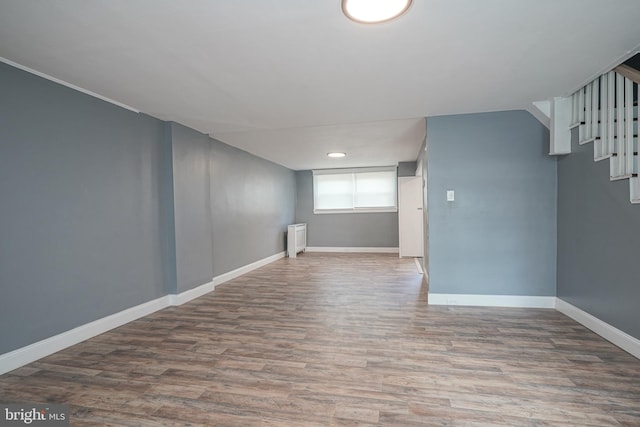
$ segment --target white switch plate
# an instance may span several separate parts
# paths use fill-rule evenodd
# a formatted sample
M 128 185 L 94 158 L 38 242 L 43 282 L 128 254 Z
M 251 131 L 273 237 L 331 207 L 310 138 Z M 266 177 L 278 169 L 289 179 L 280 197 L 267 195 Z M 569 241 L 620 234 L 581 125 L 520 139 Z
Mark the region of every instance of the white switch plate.
M 454 190 L 447 190 L 447 201 L 454 201 L 455 199 L 455 194 Z

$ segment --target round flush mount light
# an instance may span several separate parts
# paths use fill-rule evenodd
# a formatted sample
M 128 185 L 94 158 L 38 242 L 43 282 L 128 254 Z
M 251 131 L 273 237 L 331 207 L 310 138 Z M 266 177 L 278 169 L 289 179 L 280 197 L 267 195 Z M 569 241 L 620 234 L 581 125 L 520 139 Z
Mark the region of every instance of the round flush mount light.
M 344 14 L 351 20 L 362 23 L 379 23 L 391 20 L 403 14 L 410 6 L 413 0 L 342 0 L 342 9 Z
M 346 156 L 346 153 L 342 152 L 329 152 L 331 153 L 327 153 L 327 156 L 331 158 L 342 158 Z

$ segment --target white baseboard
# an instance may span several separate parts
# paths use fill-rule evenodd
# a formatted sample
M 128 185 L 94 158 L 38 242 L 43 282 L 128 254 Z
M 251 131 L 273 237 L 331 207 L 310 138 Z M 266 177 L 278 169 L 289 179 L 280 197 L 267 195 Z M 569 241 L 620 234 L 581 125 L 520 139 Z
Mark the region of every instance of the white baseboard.
M 221 275 L 214 277 L 212 281 L 178 294 L 172 294 L 126 309 L 122 311 L 91 322 L 62 333 L 10 352 L 0 355 L 0 375 L 13 370 L 71 346 L 138 319 L 170 306 L 183 304 L 214 290 L 217 285 L 242 275 L 284 257 L 285 252 L 279 253 Z
M 261 267 L 271 263 L 277 260 L 285 257 L 286 252 L 284 251 L 265 258 L 244 266 L 214 277 L 212 282 L 214 287 L 220 284 L 228 281 Z
M 559 298 L 556 298 L 556 309 L 594 332 L 639 359 L 640 359 L 640 341 L 624 332 Z
M 472 306 L 507 307 L 536 308 L 555 308 L 555 303 L 556 297 L 550 296 L 530 296 L 508 295 L 488 295 L 466 294 L 445 294 L 429 293 L 428 298 L 428 304 L 433 305 L 449 305 Z
M 179 294 L 167 295 L 91 322 L 19 349 L 0 355 L 0 375 L 108 331 L 172 305 L 180 305 L 214 290 L 217 285 L 233 279 L 284 257 L 285 251 L 215 277 L 210 282 Z M 538 296 L 488 295 L 458 294 L 437 294 L 429 293 L 428 303 L 432 305 L 448 305 L 547 308 L 554 308 L 636 357 L 640 359 L 640 340 L 635 338 L 557 297 Z M 370 248 L 332 248 L 336 249 L 372 249 Z M 358 252 L 349 250 L 334 251 L 335 252 Z M 393 248 L 373 248 L 377 249 L 395 249 Z
M 183 292 L 179 294 L 169 294 L 170 301 L 170 305 L 175 306 L 181 305 L 192 300 L 208 293 L 214 290 L 215 288 L 213 281 L 204 284 L 192 289 Z
M 214 277 L 211 282 L 206 283 L 197 287 L 178 294 L 174 294 L 170 295 L 171 305 L 181 305 L 206 294 L 213 291 L 217 285 L 233 279 L 284 257 L 286 252 L 281 252 L 228 272 Z
M 62 333 L 10 352 L 0 355 L 0 374 L 6 373 L 44 357 L 91 338 L 162 309 L 170 305 L 170 296 L 163 297 L 129 308 L 122 311 L 91 322 Z
M 307 247 L 306 250 L 308 252 L 314 252 L 337 253 L 399 253 L 399 248 L 395 247 Z
M 559 298 L 544 296 L 527 296 L 493 295 L 453 294 L 437 294 L 429 293 L 428 298 L 428 304 L 433 305 L 485 306 L 504 307 L 543 308 L 554 308 L 639 359 L 640 359 L 640 340 L 626 333 Z
M 424 271 L 419 258 L 414 258 L 415 263 L 419 274 L 424 274 Z

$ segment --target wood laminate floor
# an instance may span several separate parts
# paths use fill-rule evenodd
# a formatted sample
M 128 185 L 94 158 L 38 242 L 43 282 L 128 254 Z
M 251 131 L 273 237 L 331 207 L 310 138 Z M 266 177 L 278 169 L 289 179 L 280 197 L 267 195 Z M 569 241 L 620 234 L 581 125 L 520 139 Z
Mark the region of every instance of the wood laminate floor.
M 4 402 L 64 403 L 71 404 L 71 425 L 184 426 L 437 426 L 441 425 L 558 426 L 640 426 L 640 361 L 555 310 L 427 306 L 427 289 L 412 260 L 402 260 L 393 255 L 313 254 L 278 261 L 218 287 L 214 292 L 179 307 L 168 308 L 1 376 L 0 400 Z

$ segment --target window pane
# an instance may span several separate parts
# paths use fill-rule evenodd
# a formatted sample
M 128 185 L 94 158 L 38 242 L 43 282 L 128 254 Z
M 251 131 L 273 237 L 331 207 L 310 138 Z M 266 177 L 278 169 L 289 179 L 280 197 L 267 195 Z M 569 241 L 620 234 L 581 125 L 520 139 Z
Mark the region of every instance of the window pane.
M 313 179 L 314 205 L 314 212 L 319 213 L 323 211 L 340 210 L 354 212 L 381 211 L 395 211 L 397 207 L 397 175 L 396 168 L 383 168 L 370 168 L 314 171 Z
M 396 190 L 397 186 L 396 179 L 396 171 L 384 171 L 382 172 L 368 172 L 355 174 L 355 207 L 359 208 L 374 207 L 396 207 Z
M 315 209 L 353 209 L 353 178 L 352 174 L 338 174 L 336 175 L 318 175 L 314 176 Z

